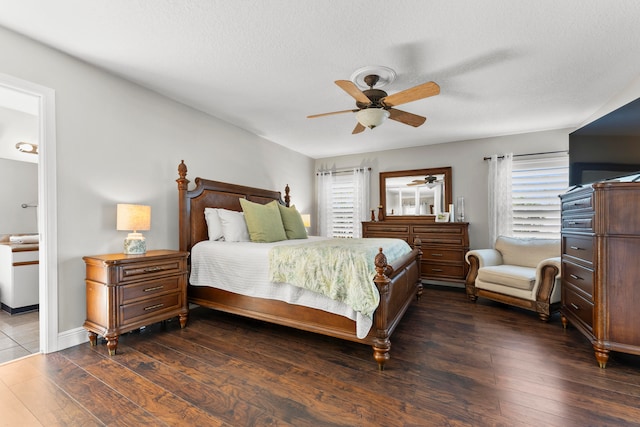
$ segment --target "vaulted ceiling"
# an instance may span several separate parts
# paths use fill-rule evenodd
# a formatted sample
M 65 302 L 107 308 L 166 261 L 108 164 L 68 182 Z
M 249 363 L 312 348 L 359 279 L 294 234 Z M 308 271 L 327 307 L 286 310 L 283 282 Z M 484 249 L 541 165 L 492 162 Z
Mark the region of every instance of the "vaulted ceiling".
M 198 0 L 120 0 L 98 1 L 0 0 L 0 25 L 27 36 L 282 145 L 315 158 L 577 126 L 640 74 L 640 3 L 636 0 L 544 0 L 530 1 L 484 0 L 437 1 L 419 0 L 382 1 L 306 0 L 240 1 Z M 398 77 L 383 89 L 391 94 L 430 80 L 439 83 L 441 94 L 400 106 L 402 110 L 428 117 L 425 125 L 415 128 L 393 121 L 352 136 L 356 120 L 354 113 L 307 119 L 307 115 L 355 108 L 355 101 L 333 81 L 350 78 L 357 69 L 376 65 L 392 68 Z

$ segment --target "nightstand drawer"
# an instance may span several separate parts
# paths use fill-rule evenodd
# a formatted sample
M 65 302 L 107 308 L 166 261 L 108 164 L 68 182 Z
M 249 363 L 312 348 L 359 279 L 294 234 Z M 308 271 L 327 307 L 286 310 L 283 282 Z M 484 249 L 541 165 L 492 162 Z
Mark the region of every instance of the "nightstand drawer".
M 119 270 L 119 282 L 138 280 L 146 280 L 158 276 L 166 276 L 172 274 L 178 274 L 184 272 L 184 260 L 179 258 L 158 261 L 142 262 L 133 264 L 123 265 Z
M 120 300 L 124 304 L 136 299 L 145 298 L 149 298 L 159 294 L 180 290 L 183 278 L 184 276 L 180 275 L 176 276 L 146 281 L 142 283 L 129 284 L 118 287 L 118 291 L 121 293 Z
M 164 312 L 176 311 L 180 309 L 183 303 L 182 299 L 182 295 L 179 291 L 175 293 L 161 296 L 129 304 L 120 305 L 120 315 L 122 324 L 127 324 L 136 320 L 142 320 Z

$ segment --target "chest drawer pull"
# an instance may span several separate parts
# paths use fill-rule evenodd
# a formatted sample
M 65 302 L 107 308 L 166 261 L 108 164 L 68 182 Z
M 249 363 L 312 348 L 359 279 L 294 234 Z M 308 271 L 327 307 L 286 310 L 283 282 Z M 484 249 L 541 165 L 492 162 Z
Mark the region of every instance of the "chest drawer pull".
M 144 310 L 147 311 L 154 310 L 162 307 L 165 305 L 162 303 L 158 304 L 157 304 L 147 307 L 145 307 Z
M 583 250 L 583 248 L 575 246 L 570 246 L 570 249 L 575 250 Z
M 570 303 L 570 305 L 573 309 L 578 310 L 580 309 L 580 307 L 574 303 Z
M 162 267 L 154 266 L 156 267 L 152 267 L 146 268 L 143 270 L 146 272 L 154 272 L 162 270 Z
M 157 286 L 144 289 L 143 292 L 149 292 L 159 290 L 164 288 L 164 285 L 159 285 L 161 286 Z
M 436 268 L 432 268 L 431 271 L 434 272 L 441 272 L 444 270 Z
M 582 278 L 576 275 L 572 274 L 570 274 L 570 277 L 576 280 L 583 280 Z
M 436 257 L 441 257 L 444 255 L 440 253 L 432 253 L 431 256 Z

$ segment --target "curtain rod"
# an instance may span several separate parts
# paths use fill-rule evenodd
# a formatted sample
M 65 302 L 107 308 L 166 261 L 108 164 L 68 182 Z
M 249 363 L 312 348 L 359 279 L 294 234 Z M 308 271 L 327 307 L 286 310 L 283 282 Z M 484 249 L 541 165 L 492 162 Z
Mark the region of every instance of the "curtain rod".
M 533 156 L 537 155 L 556 154 L 562 153 L 566 153 L 569 151 L 565 150 L 561 150 L 562 151 L 537 152 L 539 153 L 518 154 L 513 155 L 513 157 Z M 485 160 L 490 160 L 492 156 L 486 156 L 482 159 Z M 496 157 L 499 159 L 503 159 L 504 155 Z
M 371 167 L 367 167 L 369 168 L 358 168 L 344 169 L 332 171 L 330 170 L 320 170 L 315 174 L 318 175 L 322 175 L 330 173 L 337 174 L 349 173 L 353 173 L 355 169 L 356 172 L 361 172 L 366 170 L 371 171 Z

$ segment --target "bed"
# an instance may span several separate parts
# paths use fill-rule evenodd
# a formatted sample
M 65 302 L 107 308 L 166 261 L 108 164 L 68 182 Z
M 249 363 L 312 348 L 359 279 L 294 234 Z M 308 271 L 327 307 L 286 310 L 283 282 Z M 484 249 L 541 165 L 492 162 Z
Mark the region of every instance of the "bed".
M 422 291 L 419 269 L 421 256 L 420 242 L 416 241 L 409 252 L 388 263 L 382 248 L 378 249 L 374 259 L 375 273 L 372 278 L 379 295 L 379 302 L 371 317 L 372 326 L 364 336 L 358 328 L 358 320 L 350 316 L 339 314 L 339 310 L 330 311 L 283 300 L 244 294 L 227 290 L 224 283 L 192 283 L 193 273 L 188 284 L 188 299 L 190 303 L 213 309 L 332 337 L 372 345 L 373 356 L 380 370 L 384 370 L 386 362 L 390 359 L 391 336 L 412 301 L 420 298 Z M 193 190 L 188 188 L 190 182 L 187 178 L 187 167 L 183 161 L 178 165 L 179 219 L 179 250 L 190 252 L 190 272 L 194 273 L 199 268 L 194 259 L 203 246 L 216 246 L 210 242 L 204 208 L 214 208 L 242 212 L 240 199 L 265 205 L 275 201 L 284 206 L 290 206 L 290 190 L 287 184 L 284 199 L 280 192 L 197 178 Z M 238 267 L 253 269 L 255 256 L 248 254 L 238 258 Z M 260 281 L 259 270 L 256 266 L 255 279 Z

